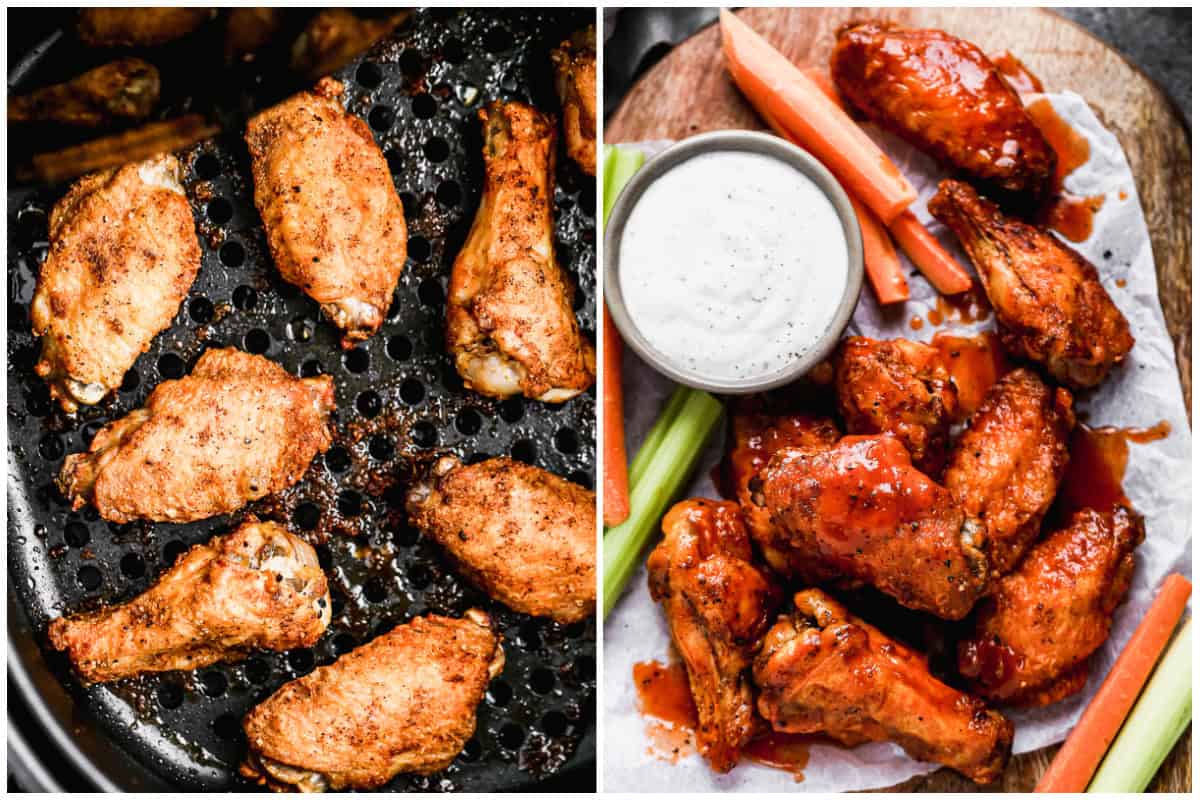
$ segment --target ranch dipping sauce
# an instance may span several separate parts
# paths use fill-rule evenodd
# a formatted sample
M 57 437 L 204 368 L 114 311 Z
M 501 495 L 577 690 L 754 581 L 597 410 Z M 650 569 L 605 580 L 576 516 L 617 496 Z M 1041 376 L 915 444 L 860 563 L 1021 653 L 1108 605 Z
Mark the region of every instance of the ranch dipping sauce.
M 820 187 L 797 168 L 771 155 L 728 149 L 698 154 L 672 167 L 647 186 L 630 211 L 619 243 L 619 287 L 630 319 L 650 345 L 680 369 L 702 380 L 725 382 L 765 378 L 790 365 L 812 348 L 834 321 L 848 281 L 848 247 L 839 214 Z

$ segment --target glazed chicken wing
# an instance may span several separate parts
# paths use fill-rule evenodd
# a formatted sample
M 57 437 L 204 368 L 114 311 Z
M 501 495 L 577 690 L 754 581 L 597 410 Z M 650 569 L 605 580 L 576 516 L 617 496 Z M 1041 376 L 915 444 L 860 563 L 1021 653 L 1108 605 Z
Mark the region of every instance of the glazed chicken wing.
M 1015 705 L 1044 706 L 1082 690 L 1088 676 L 1087 658 L 1108 639 L 1114 612 L 1128 593 L 1134 567 L 1134 550 L 1145 537 L 1141 516 L 1120 506 L 1106 512 L 1086 508 L 1075 513 L 1066 526 L 1035 545 L 1018 569 L 1001 580 L 996 591 L 982 603 L 977 613 L 974 635 L 959 644 L 959 671 L 970 680 L 972 691 L 995 701 Z
M 345 111 L 339 101 L 344 86 L 331 78 L 322 79 L 312 91 L 302 92 L 250 119 L 246 137 L 252 159 L 256 205 L 263 220 L 271 252 L 282 276 L 312 297 L 343 332 L 342 347 L 348 348 L 374 334 L 383 323 L 406 259 L 407 235 L 402 206 L 385 159 L 365 122 Z
M 299 482 L 315 455 L 329 448 L 333 435 L 327 419 L 334 406 L 334 386 L 329 376 L 298 380 L 272 361 L 231 348 L 206 351 L 186 378 L 161 382 L 147 398 L 146 405 L 98 431 L 87 453 L 67 456 L 57 483 L 76 510 L 91 502 L 105 519 L 121 524 L 136 519 L 185 523 L 233 511 L 252 501 Z
M 996 316 L 1001 342 L 1010 354 L 1044 364 L 1057 381 L 1077 389 L 1099 384 L 1114 366 L 1120 364 L 1135 344 L 1127 321 L 1102 285 L 1095 267 L 1047 230 L 1006 216 L 992 203 L 978 195 L 968 184 L 946 179 L 928 205 L 931 214 L 952 229 L 977 269 Z
M 175 6 L 171 7 L 127 7 L 85 8 L 80 11 L 77 28 L 80 40 L 87 45 L 97 47 L 116 47 L 121 46 L 140 47 L 161 45 L 191 33 L 215 15 L 213 9 Z
M 406 623 L 297 680 L 287 683 L 245 717 L 243 724 L 250 750 L 240 769 L 241 775 L 280 791 L 335 791 L 379 788 L 400 773 L 432 774 L 449 766 L 475 731 L 477 708 L 491 679 L 503 670 L 504 654 L 487 614 L 472 609 L 460 620 L 429 614 Z
M 49 639 L 54 649 L 65 651 L 86 684 L 113 681 L 147 672 L 196 669 L 222 661 L 237 660 L 253 649 L 287 650 L 315 645 L 330 621 L 331 607 L 327 583 L 313 548 L 277 524 L 250 519 L 232 532 L 190 549 L 148 590 L 127 603 L 54 620 L 49 627 Z
M 127 57 L 113 61 L 90 70 L 66 82 L 45 87 L 22 96 L 10 96 L 8 100 L 8 122 L 46 121 L 78 126 L 97 127 L 121 120 L 139 120 L 148 116 L 159 99 L 160 83 L 158 70 L 152 65 L 138 58 Z
M 821 591 L 812 589 L 796 593 L 794 611 L 781 617 L 767 635 L 752 670 L 760 692 L 757 709 L 776 731 L 792 733 L 823 733 L 847 745 L 884 740 L 895 742 L 914 758 L 946 765 L 982 785 L 999 778 L 1011 753 L 1013 723 L 977 699 L 941 683 L 930 674 L 924 657 L 849 614 L 843 606 Z
M 51 248 L 40 273 L 31 308 L 33 332 L 42 339 L 42 351 L 34 371 L 49 382 L 51 394 L 67 412 L 75 411 L 79 404 L 95 404 L 120 386 L 126 372 L 159 332 L 169 327 L 199 270 L 201 256 L 192 213 L 180 182 L 181 168 L 175 157 L 166 155 L 83 177 L 54 207 L 49 222 Z
M 521 103 L 492 103 L 479 112 L 484 125 L 485 189 L 468 237 L 453 266 L 448 292 L 447 345 L 466 386 L 484 395 L 502 398 L 518 394 L 548 402 L 563 402 L 588 389 L 595 376 L 594 348 L 582 337 L 572 306 L 573 288 L 555 258 L 552 217 L 555 133 L 552 119 Z
M 762 729 L 762 721 L 756 716 L 749 667 L 762 637 L 768 628 L 778 599 L 776 590 L 763 571 L 753 565 L 751 545 L 736 504 L 696 498 L 676 504 L 663 519 L 664 538 L 648 558 L 649 586 L 653 598 L 662 603 L 673 641 L 685 665 L 699 720 L 697 735 L 700 751 L 716 772 L 727 772 L 737 764 L 741 749 Z
M 1048 387 L 1036 374 L 1025 368 L 1008 373 L 990 388 L 953 450 L 943 483 L 957 506 L 984 526 L 986 547 L 994 578 L 1012 571 L 1039 534 L 1042 520 L 1054 500 L 1069 457 L 1068 440 L 1075 421 L 1070 393 L 1066 389 Z
M 586 174 L 595 176 L 596 172 L 596 107 L 597 95 L 596 76 L 595 25 L 590 25 L 585 29 L 576 33 L 550 53 L 555 70 L 556 87 L 563 110 L 562 123 L 568 154 Z
M 1023 106 L 1021 98 L 978 47 L 938 30 L 911 29 L 888 23 L 873 21 L 848 25 L 840 29 L 831 59 L 831 74 L 839 91 L 864 115 L 949 166 L 1011 192 L 1043 195 L 1049 188 L 1056 164 L 1056 154 Z
M 412 488 L 406 501 L 412 524 L 443 545 L 465 574 L 491 596 L 517 611 L 566 623 L 582 620 L 594 613 L 596 590 L 596 527 L 595 494 L 574 483 L 532 466 L 502 457 L 464 466 L 454 457 L 443 457 L 435 464 L 429 477 Z

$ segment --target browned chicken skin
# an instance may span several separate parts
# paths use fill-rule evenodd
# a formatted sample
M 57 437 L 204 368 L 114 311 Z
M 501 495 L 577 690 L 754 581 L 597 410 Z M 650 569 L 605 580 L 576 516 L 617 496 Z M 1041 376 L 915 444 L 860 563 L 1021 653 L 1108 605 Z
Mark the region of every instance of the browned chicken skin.
M 87 453 L 67 456 L 57 483 L 76 510 L 91 502 L 105 519 L 121 524 L 136 519 L 184 523 L 234 511 L 250 501 L 281 490 L 299 481 L 314 456 L 330 447 L 333 435 L 327 419 L 334 406 L 334 386 L 329 375 L 298 380 L 270 360 L 231 348 L 205 351 L 188 377 L 160 383 L 148 397 L 145 406 L 109 424 L 96 434 Z
M 136 47 L 161 45 L 189 34 L 213 17 L 215 13 L 212 9 L 192 7 L 109 7 L 105 8 L 86 8 L 79 11 L 78 28 L 79 38 L 86 45 L 98 47 L 132 46 Z
M 767 635 L 754 665 L 754 678 L 761 691 L 758 702 L 759 713 L 778 731 L 794 733 L 824 733 L 849 746 L 871 741 L 891 740 L 916 759 L 944 764 L 982 785 L 999 778 L 1011 753 L 1013 723 L 977 699 L 944 685 L 930 674 L 924 657 L 849 614 L 844 607 L 823 592 L 811 588 L 794 595 L 795 610 L 781 617 Z
M 551 59 L 555 68 L 556 88 L 562 105 L 563 115 L 562 123 L 568 154 L 586 174 L 595 176 L 596 172 L 596 104 L 597 96 L 596 75 L 595 25 L 590 25 L 563 42 L 551 52 Z
M 243 724 L 250 750 L 240 769 L 242 775 L 280 791 L 333 791 L 379 788 L 401 772 L 430 774 L 447 768 L 476 730 L 476 711 L 490 680 L 503 670 L 504 654 L 487 614 L 471 609 L 461 620 L 429 615 L 404 624 L 297 680 L 286 684 L 246 716 Z
M 147 672 L 197 669 L 220 661 L 237 660 L 253 649 L 287 650 L 315 645 L 330 621 L 330 599 L 326 580 L 313 548 L 275 523 L 250 520 L 231 532 L 189 549 L 150 589 L 129 602 L 52 621 L 48 632 L 52 647 L 66 651 L 80 676 L 88 683 L 107 682 Z
M 454 264 L 448 289 L 447 346 L 467 387 L 482 394 L 502 398 L 518 394 L 548 402 L 564 402 L 590 387 L 595 377 L 595 353 L 581 334 L 572 306 L 573 288 L 555 258 L 552 215 L 555 138 L 553 120 L 526 104 L 494 102 L 479 112 L 484 128 L 485 189 L 470 233 Z
M 386 17 L 374 18 L 362 18 L 343 8 L 324 9 L 312 19 L 293 44 L 290 67 L 313 80 L 332 73 L 366 51 L 375 43 L 390 33 L 411 15 L 411 11 L 402 11 Z
M 1121 506 L 1106 512 L 1087 509 L 1075 513 L 1066 526 L 1035 545 L 1017 570 L 1002 579 L 996 592 L 982 603 L 977 613 L 974 636 L 959 644 L 959 670 L 970 682 L 972 691 L 995 701 L 1016 705 L 1047 706 L 1081 690 L 1088 677 L 1087 658 L 1108 639 L 1114 612 L 1128 593 L 1134 567 L 1134 550 L 1145 537 L 1141 516 Z
M 79 126 L 96 127 L 123 120 L 139 120 L 148 116 L 159 99 L 160 83 L 158 70 L 152 65 L 138 58 L 127 57 L 118 59 L 90 70 L 66 82 L 45 87 L 22 96 L 10 96 L 8 100 L 8 122 L 46 121 Z
M 596 590 L 596 522 L 594 493 L 544 470 L 502 457 L 464 466 L 454 457 L 440 458 L 429 477 L 409 490 L 407 505 L 412 524 L 436 540 L 448 551 L 463 572 L 491 596 L 517 611 L 566 623 L 581 621 L 594 613 Z
M 1127 321 L 1101 284 L 1095 267 L 1047 230 L 1009 217 L 963 182 L 946 179 L 928 205 L 930 213 L 954 232 L 979 273 L 996 316 L 1001 342 L 1010 354 L 1044 364 L 1054 379 L 1075 389 L 1099 385 L 1111 369 L 1122 362 L 1135 343 Z
M 736 503 L 695 498 L 676 504 L 663 519 L 664 538 L 646 561 L 652 598 L 662 603 L 674 643 L 685 665 L 699 720 L 697 735 L 700 751 L 716 772 L 727 772 L 736 765 L 741 750 L 763 727 L 754 710 L 754 693 L 748 670 L 761 638 L 769 626 L 779 596 L 766 574 L 752 563 L 751 544 Z
M 863 114 L 949 166 L 1008 191 L 1040 195 L 1049 190 L 1056 163 L 1055 153 L 1026 111 L 1020 98 L 992 63 L 976 46 L 939 30 L 911 29 L 884 22 L 873 21 L 846 25 L 839 32 L 831 59 L 831 73 L 838 90 Z
M 1069 458 L 1068 440 L 1075 423 L 1071 394 L 1065 389 L 1048 387 L 1036 374 L 1024 368 L 1009 373 L 992 386 L 955 445 L 943 482 L 954 501 L 968 516 L 981 522 L 985 531 L 985 544 L 994 578 L 1008 573 L 1016 566 L 1040 533 L 1042 519 L 1054 500 Z
M 224 48 L 225 62 L 253 61 L 259 50 L 267 46 L 279 31 L 283 24 L 284 9 L 276 7 L 237 7 L 229 10 L 227 15 Z

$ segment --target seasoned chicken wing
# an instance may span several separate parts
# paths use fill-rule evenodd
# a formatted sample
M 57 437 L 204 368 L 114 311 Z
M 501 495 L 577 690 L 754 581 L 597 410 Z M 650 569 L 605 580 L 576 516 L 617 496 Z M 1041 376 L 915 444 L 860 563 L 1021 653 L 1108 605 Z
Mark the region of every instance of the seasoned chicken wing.
M 235 530 L 189 549 L 148 591 L 123 604 L 53 620 L 48 630 L 51 646 L 65 652 L 86 684 L 113 681 L 147 672 L 196 669 L 222 661 L 238 660 L 254 649 L 286 650 L 315 645 L 330 621 L 331 607 L 327 583 L 313 548 L 277 524 L 250 519 Z
M 924 657 L 853 616 L 839 603 L 819 590 L 809 589 L 794 595 L 795 609 L 779 619 L 766 636 L 752 672 L 760 691 L 758 710 L 776 731 L 792 733 L 823 733 L 849 746 L 872 741 L 891 740 L 916 759 L 944 764 L 982 785 L 999 778 L 1010 755 L 1013 736 L 1013 723 L 977 699 L 945 685 L 931 675 Z
M 329 8 L 315 15 L 293 44 L 290 67 L 312 80 L 329 75 L 350 62 L 392 31 L 412 14 L 408 9 L 386 17 L 374 18 L 362 18 L 343 8 Z
M 901 339 L 882 341 L 861 337 L 850 337 L 841 342 L 835 358 L 835 383 L 837 390 L 839 410 L 850 434 L 890 434 L 898 438 L 908 450 L 916 467 L 930 476 L 939 477 L 945 464 L 951 423 L 957 412 L 957 394 L 947 367 L 938 349 L 926 344 Z
M 329 448 L 333 435 L 327 419 L 334 406 L 334 385 L 329 375 L 298 380 L 270 360 L 231 348 L 205 351 L 187 378 L 161 382 L 147 398 L 146 405 L 98 431 L 87 453 L 67 456 L 58 480 L 59 488 L 76 509 L 91 502 L 105 519 L 121 524 L 136 519 L 185 523 L 233 511 L 251 501 L 281 490 L 299 481 L 315 455 Z
M 282 276 L 312 297 L 343 332 L 342 347 L 348 348 L 374 334 L 383 323 L 406 259 L 407 235 L 402 206 L 385 159 L 365 122 L 345 111 L 339 101 L 344 85 L 327 77 L 314 87 L 252 117 L 245 133 L 252 160 L 256 205 L 263 220 L 271 252 Z
M 959 644 L 959 670 L 970 682 L 972 691 L 995 701 L 1015 705 L 1047 706 L 1081 690 L 1088 678 L 1087 658 L 1109 637 L 1113 614 L 1129 590 L 1134 566 L 1134 549 L 1144 540 L 1143 518 L 1125 507 L 1117 507 L 1109 511 L 1086 509 L 1076 512 L 1066 526 L 1035 545 L 1016 571 L 1004 577 L 977 611 L 974 635 Z
M 673 641 L 684 662 L 699 721 L 697 735 L 700 751 L 715 771 L 726 772 L 736 766 L 741 749 L 764 727 L 754 711 L 754 693 L 748 670 L 780 598 L 766 574 L 752 563 L 751 545 L 736 504 L 696 498 L 676 504 L 663 519 L 664 538 L 648 558 L 649 586 L 653 598 L 662 603 Z
M 475 731 L 477 708 L 491 679 L 503 670 L 504 654 L 488 615 L 473 608 L 460 620 L 430 614 L 404 624 L 297 680 L 287 683 L 245 717 L 243 724 L 250 750 L 240 769 L 242 775 L 279 791 L 335 791 L 378 788 L 400 773 L 432 774 L 449 766 Z
M 283 24 L 284 9 L 277 7 L 236 7 L 229 10 L 227 14 L 224 53 L 226 63 L 254 60 L 259 50 L 267 46 L 279 31 Z
M 1077 389 L 1098 385 L 1113 367 L 1121 363 L 1135 343 L 1127 321 L 1100 282 L 1095 267 L 1045 229 L 1005 216 L 994 204 L 979 196 L 968 184 L 945 179 L 928 205 L 930 213 L 953 231 L 976 267 L 996 316 L 1002 345 L 1013 355 L 1044 364 L 1057 381 Z
M 1003 377 L 988 390 L 984 400 L 955 444 L 943 482 L 955 504 L 969 516 L 983 524 L 986 549 L 995 579 L 1011 571 L 1039 535 L 1042 519 L 1054 500 L 1069 457 L 1068 440 L 1075 423 L 1070 392 L 1061 388 L 1052 389 L 1029 369 L 1017 369 Z
M 191 33 L 216 14 L 212 9 L 204 8 L 175 6 L 171 7 L 127 7 L 85 8 L 80 10 L 77 27 L 80 40 L 87 45 L 97 47 L 131 46 L 136 47 L 161 45 Z
M 148 116 L 159 99 L 160 83 L 158 70 L 151 64 L 137 58 L 128 57 L 118 59 L 90 70 L 66 82 L 45 87 L 22 96 L 10 96 L 8 100 L 8 122 L 45 121 L 91 127 L 101 126 L 120 120 L 139 120 Z
M 908 452 L 896 437 L 846 436 L 828 450 L 785 449 L 776 453 L 762 473 L 761 504 L 771 511 L 773 522 L 788 535 L 788 544 L 844 576 L 869 583 L 907 607 L 925 611 L 945 619 L 963 619 L 984 589 L 988 572 L 987 558 L 982 549 L 982 525 L 961 512 L 947 491 L 912 466 Z
M 181 166 L 173 156 L 165 155 L 84 177 L 54 206 L 49 222 L 51 248 L 40 273 L 31 308 L 33 332 L 42 339 L 41 355 L 34 371 L 49 382 L 51 394 L 66 411 L 75 411 L 79 404 L 95 404 L 120 386 L 126 372 L 159 332 L 169 327 L 199 270 L 201 255 L 191 210 L 180 182 Z
M 1056 154 L 1025 109 L 1021 99 L 989 59 L 976 46 L 939 30 L 911 29 L 884 22 L 851 23 L 840 30 L 831 58 L 831 73 L 838 90 L 864 115 L 951 167 L 1008 191 L 1041 195 L 1049 190 L 1056 163 Z
M 547 616 L 564 623 L 582 620 L 594 613 L 596 592 L 596 522 L 594 493 L 544 470 L 502 457 L 464 466 L 453 456 L 438 459 L 428 478 L 412 487 L 406 501 L 412 524 L 436 540 L 449 552 L 465 574 L 491 596 L 515 610 L 536 616 Z
M 587 175 L 596 175 L 596 106 L 597 96 L 596 75 L 595 25 L 591 25 L 566 40 L 550 53 L 555 70 L 556 87 L 563 111 L 562 123 L 568 154 Z
M 478 113 L 484 124 L 485 191 L 466 242 L 455 260 L 449 284 L 447 314 L 447 346 L 467 387 L 486 395 L 502 398 L 518 394 L 548 402 L 563 402 L 586 390 L 594 381 L 595 357 L 593 346 L 582 337 L 572 306 L 573 288 L 555 258 L 552 217 L 555 130 L 551 119 L 524 103 L 493 103 Z

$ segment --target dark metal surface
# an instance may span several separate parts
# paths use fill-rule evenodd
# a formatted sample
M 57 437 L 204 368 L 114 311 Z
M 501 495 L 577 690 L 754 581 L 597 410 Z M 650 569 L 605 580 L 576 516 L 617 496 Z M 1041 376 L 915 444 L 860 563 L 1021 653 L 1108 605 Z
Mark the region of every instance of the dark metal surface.
M 477 108 L 489 99 L 518 99 L 557 112 L 547 49 L 592 19 L 592 11 L 494 12 L 421 12 L 363 60 L 340 71 L 349 110 L 367 119 L 392 169 L 409 225 L 409 258 L 384 329 L 354 351 L 340 351 L 337 332 L 307 297 L 278 278 L 254 205 L 241 124 L 269 93 L 258 83 L 214 87 L 227 97 L 214 112 L 228 124 L 224 135 L 180 154 L 203 251 L 202 271 L 174 323 L 135 364 L 117 397 L 71 418 L 52 406 L 44 383 L 31 372 L 38 352 L 27 315 L 36 273 L 47 251 L 46 216 L 66 187 L 14 187 L 8 193 L 9 524 L 10 686 L 25 702 L 24 738 L 50 731 L 39 757 L 68 759 L 78 750 L 92 783 L 135 789 L 167 784 L 183 789 L 247 788 L 234 774 L 245 748 L 239 719 L 279 686 L 415 615 L 430 612 L 458 615 L 474 605 L 490 610 L 504 635 L 507 663 L 479 708 L 477 734 L 448 771 L 431 777 L 399 776 L 388 788 L 485 791 L 530 788 L 544 779 L 556 790 L 593 790 L 595 624 L 565 626 L 507 611 L 458 577 L 438 549 L 405 524 L 402 497 L 412 477 L 437 455 L 451 451 L 468 460 L 507 453 L 591 487 L 594 479 L 594 390 L 558 407 L 525 400 L 490 401 L 465 390 L 442 346 L 445 291 L 449 270 L 480 198 L 482 169 Z M 89 508 L 74 513 L 52 484 L 66 454 L 83 450 L 100 427 L 139 406 L 159 381 L 185 375 L 206 347 L 235 346 L 262 353 L 297 375 L 332 374 L 337 385 L 336 443 L 294 489 L 244 509 L 285 523 L 316 545 L 334 597 L 334 621 L 316 647 L 285 653 L 259 653 L 241 663 L 132 679 L 101 687 L 80 688 L 61 655 L 41 651 L 49 618 L 130 598 L 148 587 L 184 549 L 236 524 L 242 513 L 187 525 L 105 523 Z M 576 307 L 587 336 L 595 337 L 594 183 L 560 152 L 555 199 L 558 256 L 578 286 Z M 74 54 L 55 43 L 40 57 L 61 73 Z

